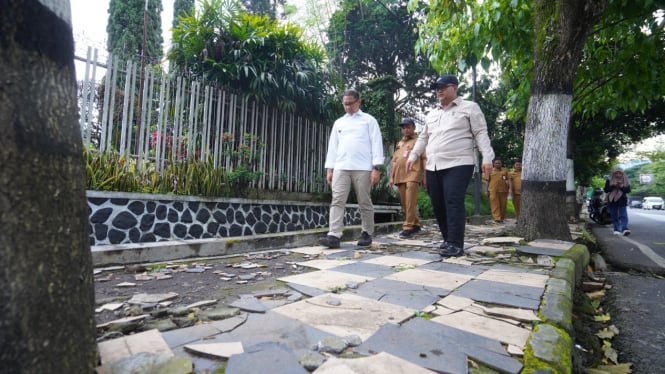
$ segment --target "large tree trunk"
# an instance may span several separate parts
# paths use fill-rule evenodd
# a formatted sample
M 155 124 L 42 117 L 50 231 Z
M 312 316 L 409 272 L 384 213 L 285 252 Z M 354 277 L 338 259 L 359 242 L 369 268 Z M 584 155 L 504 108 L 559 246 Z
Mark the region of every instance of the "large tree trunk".
M 522 211 L 518 225 L 518 232 L 528 240 L 543 238 L 567 240 L 571 238 L 566 216 L 566 147 L 575 73 L 579 64 L 584 44 L 594 25 L 606 7 L 606 0 L 536 0 L 534 15 L 535 40 L 534 45 L 534 76 L 532 84 L 532 94 L 528 109 L 523 160 Z
M 82 157 L 82 144 L 77 122 L 76 85 L 73 58 L 73 44 L 69 3 L 58 0 L 0 0 L 0 127 L 2 132 L 0 146 L 0 370 L 16 373 L 91 373 L 95 366 L 96 346 L 94 336 L 94 298 L 84 178 L 85 173 Z

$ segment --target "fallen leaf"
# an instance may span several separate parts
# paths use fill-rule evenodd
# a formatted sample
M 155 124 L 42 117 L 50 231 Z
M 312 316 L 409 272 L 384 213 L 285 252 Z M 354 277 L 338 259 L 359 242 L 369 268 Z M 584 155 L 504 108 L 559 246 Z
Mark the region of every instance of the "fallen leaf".
M 605 357 L 611 361 L 616 364 L 618 363 L 616 350 L 613 349 L 610 342 L 606 340 L 603 344 L 602 349 Z
M 600 291 L 591 292 L 587 293 L 587 296 L 592 300 L 596 300 L 604 297 L 605 295 L 605 294 L 604 290 L 598 290 Z
M 604 328 L 595 334 L 597 336 L 602 339 L 610 339 L 614 337 L 615 335 L 615 333 L 609 329 L 608 328 Z
M 632 373 L 631 367 L 633 363 L 621 363 L 623 364 L 611 365 L 601 365 L 596 369 L 602 370 L 602 373 L 619 374 L 628 374 Z
M 594 316 L 594 321 L 601 322 L 606 322 L 610 320 L 611 318 L 609 313 L 605 313 L 607 314 L 598 315 Z

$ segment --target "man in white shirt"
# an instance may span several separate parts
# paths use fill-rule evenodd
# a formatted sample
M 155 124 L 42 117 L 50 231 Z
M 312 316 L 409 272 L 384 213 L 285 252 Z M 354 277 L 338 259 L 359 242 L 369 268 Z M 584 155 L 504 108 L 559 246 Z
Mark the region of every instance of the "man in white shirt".
M 335 121 L 330 136 L 327 155 L 325 163 L 327 183 L 331 186 L 332 194 L 329 222 L 329 230 L 328 235 L 319 239 L 320 244 L 332 248 L 339 248 L 344 222 L 346 202 L 352 186 L 357 197 L 361 216 L 362 231 L 358 246 L 371 246 L 374 227 L 374 212 L 370 194 L 371 187 L 379 182 L 381 170 L 381 166 L 384 162 L 383 147 L 380 129 L 378 123 L 374 117 L 360 110 L 361 101 L 359 93 L 355 90 L 349 89 L 344 92 L 342 101 L 346 114 Z
M 463 255 L 466 216 L 465 205 L 465 193 L 474 171 L 475 163 L 474 141 L 483 157 L 482 170 L 486 177 L 491 171 L 494 152 L 491 146 L 484 115 L 476 103 L 457 97 L 458 79 L 453 75 L 444 75 L 430 86 L 435 92 L 440 105 L 427 115 L 425 123 L 407 163 L 407 170 L 411 169 L 414 163 L 423 152 L 427 153 L 426 168 L 427 188 L 435 215 L 444 241 L 441 245 L 439 254 L 443 257 L 459 256 Z

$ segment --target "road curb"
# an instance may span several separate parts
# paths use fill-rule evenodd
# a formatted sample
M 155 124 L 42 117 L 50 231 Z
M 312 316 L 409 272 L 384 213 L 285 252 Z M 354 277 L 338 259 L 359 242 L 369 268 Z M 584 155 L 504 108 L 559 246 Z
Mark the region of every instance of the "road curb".
M 253 252 L 279 248 L 289 248 L 318 245 L 318 238 L 328 233 L 328 228 L 319 228 L 300 231 L 226 238 L 181 240 L 141 243 L 91 246 L 93 266 L 100 267 L 146 263 L 152 263 L 191 259 L 240 255 Z M 402 226 L 401 222 L 387 223 L 375 224 L 375 234 L 385 234 L 401 230 Z M 359 238 L 362 229 L 360 225 L 344 227 L 342 240 L 346 241 Z
M 528 340 L 524 356 L 524 368 L 521 373 L 549 373 L 558 374 L 571 373 L 572 368 L 573 340 L 572 336 L 574 332 L 572 323 L 573 298 L 576 285 L 581 279 L 590 257 L 587 247 L 577 243 L 570 249 L 557 261 L 548 281 L 539 312 L 542 322 L 535 327 Z

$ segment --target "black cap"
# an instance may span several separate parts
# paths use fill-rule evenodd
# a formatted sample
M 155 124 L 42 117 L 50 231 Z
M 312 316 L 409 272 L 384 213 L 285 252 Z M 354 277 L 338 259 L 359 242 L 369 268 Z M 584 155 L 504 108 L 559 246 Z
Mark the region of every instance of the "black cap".
M 403 127 L 405 125 L 411 125 L 415 126 L 415 122 L 412 118 L 408 117 L 404 117 L 401 122 L 400 125 L 400 127 Z
M 454 85 L 458 86 L 459 84 L 457 77 L 453 75 L 447 74 L 449 75 L 444 75 L 437 79 L 438 80 L 430 85 L 430 89 L 435 89 L 440 86 Z

